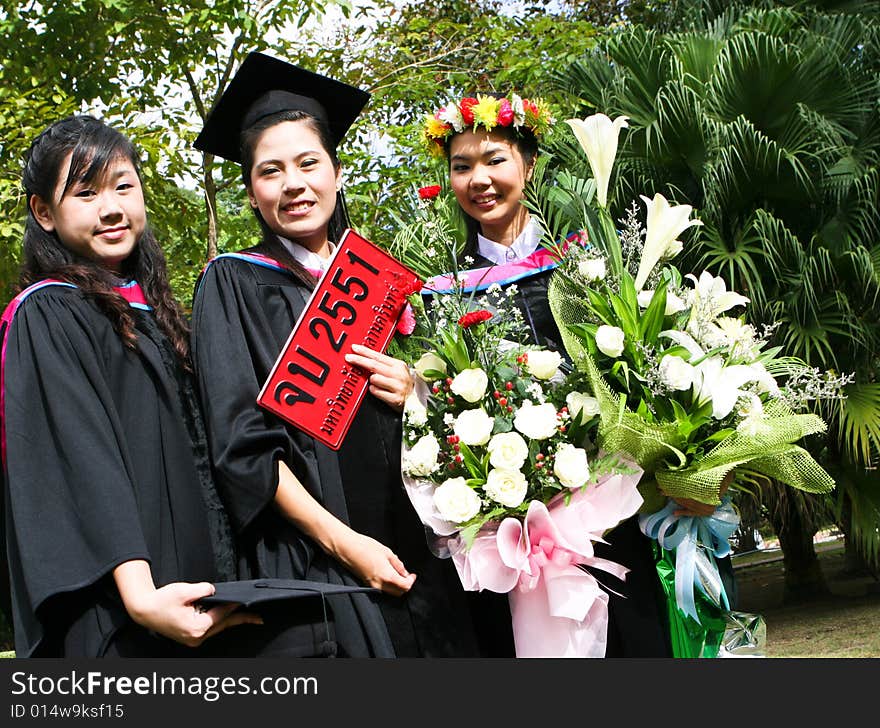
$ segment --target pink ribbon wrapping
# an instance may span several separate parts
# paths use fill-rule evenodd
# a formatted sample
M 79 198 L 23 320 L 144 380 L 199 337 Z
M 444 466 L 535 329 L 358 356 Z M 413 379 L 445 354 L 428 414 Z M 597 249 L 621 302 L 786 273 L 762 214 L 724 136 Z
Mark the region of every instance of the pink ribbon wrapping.
M 594 556 L 593 541 L 603 541 L 602 534 L 637 511 L 643 500 L 636 487 L 642 473 L 639 468 L 636 473 L 611 475 L 572 493 L 568 506 L 560 495 L 546 505 L 538 501 L 531 501 L 524 522 L 509 517 L 493 528 L 484 528 L 469 549 L 460 538 L 449 539 L 448 547 L 465 590 L 488 590 L 500 593 L 508 592 L 517 657 L 604 657 L 607 639 L 609 597 L 593 575 L 577 565 L 581 564 L 599 569 L 623 579 L 629 570 L 614 562 Z

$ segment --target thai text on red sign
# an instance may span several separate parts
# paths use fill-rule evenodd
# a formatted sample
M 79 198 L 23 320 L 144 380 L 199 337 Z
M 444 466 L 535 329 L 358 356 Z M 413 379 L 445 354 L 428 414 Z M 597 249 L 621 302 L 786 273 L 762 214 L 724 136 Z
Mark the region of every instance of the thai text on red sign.
M 361 344 L 375 350 L 384 351 L 392 337 L 408 296 L 422 286 L 419 277 L 383 250 L 349 229 L 345 231 L 326 272 L 313 292 L 258 397 L 258 403 L 334 450 L 339 448 L 367 390 L 369 373 L 359 367 L 348 364 L 344 358 L 354 344 Z

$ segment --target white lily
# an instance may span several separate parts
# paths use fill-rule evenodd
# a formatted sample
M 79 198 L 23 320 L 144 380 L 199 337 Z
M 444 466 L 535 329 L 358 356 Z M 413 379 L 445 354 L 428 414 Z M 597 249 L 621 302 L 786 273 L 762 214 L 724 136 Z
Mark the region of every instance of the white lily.
M 613 121 L 604 114 L 595 114 L 583 119 L 571 119 L 565 120 L 571 127 L 589 162 L 597 188 L 597 201 L 604 209 L 607 205 L 607 194 L 610 177 L 617 151 L 620 128 L 628 128 L 627 116 L 619 116 Z
M 734 307 L 750 303 L 750 299 L 733 291 L 727 291 L 725 281 L 720 277 L 715 277 L 707 271 L 703 271 L 698 280 L 692 273 L 684 276 L 695 283 L 692 317 L 699 316 L 706 320 L 714 320 L 722 313 Z
M 694 391 L 699 402 L 711 401 L 713 409 L 712 416 L 716 419 L 722 419 L 728 416 L 733 409 L 740 397 L 746 394 L 741 388 L 744 384 L 757 380 L 757 373 L 748 366 L 738 365 L 725 367 L 721 357 L 711 357 L 697 364 L 693 385 Z
M 663 315 L 672 315 L 682 311 L 687 307 L 685 301 L 670 291 L 667 291 L 665 310 Z M 647 308 L 653 298 L 655 290 L 642 290 L 637 295 L 637 299 L 638 305 L 642 308 Z
M 685 348 L 689 353 L 693 359 L 698 359 L 704 356 L 705 352 L 703 349 L 691 335 L 685 332 L 677 330 L 665 330 L 660 332 L 658 336 L 670 339 L 676 344 Z
M 647 209 L 646 238 L 635 282 L 636 291 L 641 290 L 652 270 L 661 259 L 669 256 L 671 252 L 679 250 L 680 243 L 677 239 L 682 232 L 690 227 L 704 224 L 699 219 L 689 220 L 693 208 L 689 205 L 672 205 L 658 192 L 652 200 L 644 196 L 640 197 L 645 201 Z
M 763 405 L 760 399 L 757 395 L 750 393 L 747 397 L 740 401 L 737 409 L 737 413 L 741 419 L 737 426 L 737 431 L 753 437 L 759 435 L 768 428 L 765 417 Z

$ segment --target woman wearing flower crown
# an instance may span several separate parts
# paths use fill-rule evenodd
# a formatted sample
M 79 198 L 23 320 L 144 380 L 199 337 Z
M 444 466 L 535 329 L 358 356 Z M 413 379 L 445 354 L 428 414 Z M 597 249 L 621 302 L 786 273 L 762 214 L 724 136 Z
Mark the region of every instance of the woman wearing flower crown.
M 530 331 L 533 343 L 565 353 L 547 298 L 547 286 L 558 259 L 540 243 L 541 231 L 522 202 L 525 187 L 534 172 L 539 138 L 554 122 L 548 106 L 543 100 L 483 94 L 448 103 L 427 117 L 422 135 L 432 153 L 444 155 L 449 163 L 449 183 L 466 221 L 467 235 L 463 253 L 474 260 L 474 268 L 434 277 L 425 286 L 425 294 L 448 292 L 456 279 L 464 279 L 464 290 L 480 292 L 495 284 L 505 288 L 516 286 L 515 300 Z M 650 542 L 639 530 L 635 515 L 606 535 L 608 544 L 596 544 L 596 555 L 616 561 L 629 569 L 625 583 L 605 574 L 598 576 L 610 589 L 609 628 L 606 657 L 671 656 L 662 591 L 656 575 Z M 485 656 L 512 656 L 514 652 L 506 595 L 487 592 L 470 593 L 475 622 Z
M 333 638 L 324 629 L 321 602 L 291 606 L 285 601 L 267 615 L 264 642 L 254 646 L 260 655 L 328 654 L 338 654 L 349 657 L 470 657 L 477 651 L 462 593 L 451 564 L 438 562 L 428 550 L 421 525 L 403 491 L 400 478 L 401 408 L 413 383 L 404 363 L 360 346 L 345 359 L 369 372 L 369 389 L 338 452 L 258 406 L 257 397 L 317 283 L 327 269 L 334 246 L 347 225 L 341 194 L 341 169 L 335 148 L 369 99 L 368 93 L 260 53 L 250 53 L 212 112 L 196 142 L 197 148 L 240 163 L 247 195 L 264 235 L 257 247 L 216 257 L 202 273 L 193 304 L 193 349 L 198 378 L 204 398 L 212 458 L 220 488 L 237 531 L 242 578 L 307 579 L 331 584 L 366 585 L 382 591 L 376 595 L 356 593 L 331 599 Z

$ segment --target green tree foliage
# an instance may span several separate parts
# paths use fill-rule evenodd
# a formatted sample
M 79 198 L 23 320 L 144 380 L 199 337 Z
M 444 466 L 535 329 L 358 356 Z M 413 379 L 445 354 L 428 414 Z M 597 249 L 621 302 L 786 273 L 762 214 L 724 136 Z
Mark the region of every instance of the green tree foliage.
M 374 99 L 341 150 L 354 225 L 378 242 L 390 242 L 395 222 L 384 210 L 414 196 L 414 188 L 444 174 L 430 163 L 417 141 L 421 118 L 449 95 L 480 91 L 514 89 L 529 96 L 562 97 L 546 83 L 551 71 L 573 60 L 595 45 L 601 24 L 620 22 L 626 8 L 648 7 L 665 3 L 523 2 L 445 0 L 429 5 L 378 0 L 370 3 L 321 0 L 287 3 L 276 0 L 191 0 L 183 3 L 148 0 L 52 0 L 22 4 L 1 0 L 0 15 L 3 89 L 0 98 L 3 161 L 0 172 L 2 274 L 7 296 L 15 276 L 23 211 L 18 179 L 22 155 L 31 138 L 50 122 L 76 110 L 103 116 L 130 135 L 144 152 L 144 172 L 151 220 L 167 250 L 177 293 L 186 303 L 201 265 L 216 252 L 249 244 L 255 236 L 235 166 L 195 152 L 191 146 L 201 124 L 247 52 L 259 49 L 371 90 Z M 342 15 L 320 23 L 321 13 L 334 5 L 343 9 Z
M 880 292 L 880 169 L 880 126 L 877 3 L 754 3 L 747 5 L 678 2 L 675 11 L 689 23 L 687 30 L 668 34 L 638 26 L 619 30 L 600 48 L 558 74 L 559 84 L 578 98 L 584 115 L 594 110 L 630 117 L 630 128 L 622 137 L 619 168 L 624 193 L 616 202 L 623 207 L 644 190 L 659 191 L 678 202 L 694 204 L 706 226 L 691 252 L 691 263 L 724 275 L 733 287 L 751 297 L 758 323 L 780 322 L 774 338 L 788 351 L 822 370 L 856 373 L 856 382 L 847 389 L 848 398 L 822 412 L 831 422 L 830 436 L 812 448 L 838 479 L 838 495 L 858 500 L 851 523 L 858 542 L 875 563 L 880 554 L 876 504 L 880 497 L 876 472 L 853 478 L 880 459 L 880 384 L 876 379 L 880 338 L 877 303 Z
M 347 194 L 353 223 L 365 235 L 380 244 L 389 245 L 397 226 L 391 210 L 407 214 L 415 203 L 415 187 L 439 182 L 446 170 L 432 162 L 418 140 L 422 119 L 448 98 L 477 92 L 514 90 L 523 95 L 562 100 L 563 95 L 548 84 L 551 71 L 574 60 L 597 43 L 601 30 L 583 11 L 574 11 L 585 3 L 552 3 L 552 11 L 540 2 L 518 3 L 514 14 L 510 4 L 493 0 L 443 0 L 427 4 L 411 0 L 405 3 L 382 0 L 371 7 L 354 10 L 354 22 L 338 29 L 315 53 L 311 65 L 372 92 L 373 96 L 353 136 L 344 141 L 343 162 L 346 166 Z

